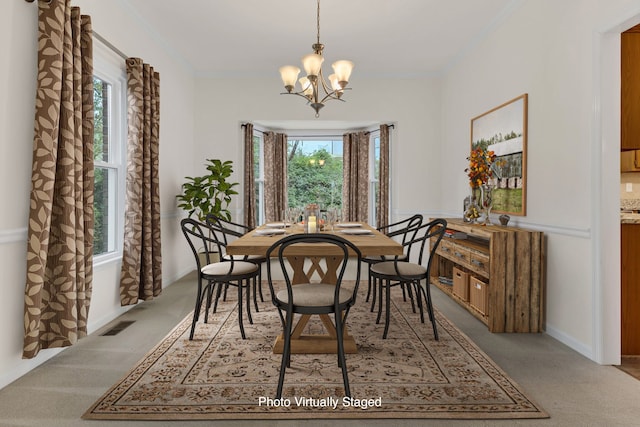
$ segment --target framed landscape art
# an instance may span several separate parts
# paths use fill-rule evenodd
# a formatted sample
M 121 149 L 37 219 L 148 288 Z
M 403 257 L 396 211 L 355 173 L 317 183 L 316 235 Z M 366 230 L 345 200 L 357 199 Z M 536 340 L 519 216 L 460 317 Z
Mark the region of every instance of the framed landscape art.
M 528 95 L 524 94 L 471 119 L 471 149 L 481 148 L 487 151 L 493 151 L 496 156 L 491 168 L 493 174 L 488 183 L 492 186 L 493 213 L 503 213 L 522 216 L 526 215 L 526 164 L 527 142 L 527 115 Z

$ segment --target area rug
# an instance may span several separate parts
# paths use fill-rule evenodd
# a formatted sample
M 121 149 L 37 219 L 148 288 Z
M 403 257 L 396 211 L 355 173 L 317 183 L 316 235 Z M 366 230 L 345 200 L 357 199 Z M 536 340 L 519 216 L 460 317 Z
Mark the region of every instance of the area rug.
M 376 418 L 461 419 L 501 419 L 548 418 L 547 413 L 523 392 L 520 387 L 441 313 L 436 311 L 439 341 L 434 340 L 430 322 L 422 324 L 402 297 L 393 300 L 389 338 L 382 340 L 383 325 L 377 325 L 367 303 L 361 298 L 350 314 L 347 328 L 358 344 L 358 353 L 346 355 L 352 399 L 345 399 L 341 374 L 334 355 L 293 355 L 286 373 L 283 397 L 279 402 L 275 398 L 281 355 L 273 354 L 272 346 L 281 329 L 279 318 L 270 301 L 260 304 L 260 313 L 253 312 L 254 325 L 245 322 L 247 340 L 240 339 L 235 301 L 230 300 L 221 304 L 206 324 L 199 321 L 193 341 L 188 340 L 191 321 L 191 314 L 181 322 L 122 379 L 109 390 L 82 416 L 86 419 L 139 420 L 250 419 L 372 419 Z M 311 321 L 307 327 L 311 331 L 321 332 L 323 327 L 320 321 Z

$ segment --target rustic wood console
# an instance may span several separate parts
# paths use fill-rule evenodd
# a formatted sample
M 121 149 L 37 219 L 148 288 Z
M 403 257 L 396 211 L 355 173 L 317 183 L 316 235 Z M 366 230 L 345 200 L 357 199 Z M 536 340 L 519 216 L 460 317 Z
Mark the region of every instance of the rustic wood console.
M 468 224 L 461 219 L 447 219 L 448 224 L 447 229 L 454 232 L 453 237 L 444 237 L 432 262 L 431 273 L 431 282 L 450 296 L 488 326 L 490 332 L 541 332 L 544 328 L 545 247 L 543 233 L 510 226 Z M 456 234 L 467 238 L 455 238 Z

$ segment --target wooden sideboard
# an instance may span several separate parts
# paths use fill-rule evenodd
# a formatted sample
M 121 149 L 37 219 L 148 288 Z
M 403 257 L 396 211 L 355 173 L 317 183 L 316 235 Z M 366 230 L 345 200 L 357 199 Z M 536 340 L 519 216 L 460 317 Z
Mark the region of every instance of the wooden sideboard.
M 490 332 L 541 332 L 544 328 L 545 248 L 544 233 L 510 226 L 469 224 L 460 219 L 447 219 L 448 224 L 447 229 L 464 238 L 444 237 L 432 262 L 430 282 L 450 296 L 488 326 Z M 456 280 L 456 293 L 453 285 Z

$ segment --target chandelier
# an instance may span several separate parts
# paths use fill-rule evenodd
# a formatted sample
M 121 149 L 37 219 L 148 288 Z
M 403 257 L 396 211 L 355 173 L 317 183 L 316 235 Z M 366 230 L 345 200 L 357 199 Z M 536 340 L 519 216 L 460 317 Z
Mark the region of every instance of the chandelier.
M 283 83 L 287 92 L 281 93 L 301 96 L 305 98 L 310 106 L 315 110 L 317 118 L 321 109 L 326 101 L 333 99 L 343 101 L 342 96 L 343 92 L 351 89 L 346 87 L 354 65 L 351 61 L 345 60 L 336 61 L 332 65 L 334 73 L 328 77 L 329 83 L 324 80 L 321 67 L 324 60 L 322 53 L 325 46 L 320 43 L 320 0 L 317 0 L 317 42 L 311 46 L 314 53 L 306 55 L 302 58 L 303 67 L 307 75 L 298 79 L 300 68 L 290 65 L 284 66 L 279 69 Z M 300 85 L 300 91 L 296 87 L 296 80 Z

